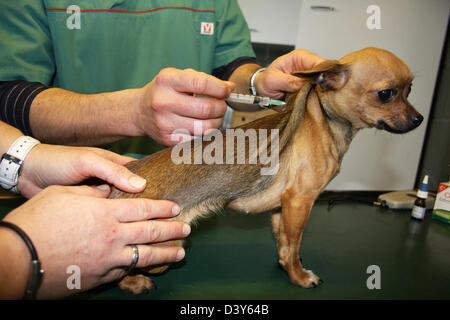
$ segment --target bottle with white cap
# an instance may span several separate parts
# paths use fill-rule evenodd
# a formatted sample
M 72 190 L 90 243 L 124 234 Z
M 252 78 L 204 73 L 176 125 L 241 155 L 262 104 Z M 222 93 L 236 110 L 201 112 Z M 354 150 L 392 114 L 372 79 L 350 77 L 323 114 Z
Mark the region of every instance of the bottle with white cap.
M 427 188 L 428 186 L 428 175 L 425 175 L 422 183 L 420 188 L 418 189 L 417 194 L 417 198 L 412 209 L 411 217 L 418 220 L 423 220 L 425 215 L 426 209 L 426 200 L 428 196 Z

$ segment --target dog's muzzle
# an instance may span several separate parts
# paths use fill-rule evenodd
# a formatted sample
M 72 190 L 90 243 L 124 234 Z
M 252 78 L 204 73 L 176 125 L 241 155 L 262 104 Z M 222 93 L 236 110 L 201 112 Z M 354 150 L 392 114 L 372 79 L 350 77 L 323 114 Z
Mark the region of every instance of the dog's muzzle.
M 395 121 L 394 119 L 394 125 L 390 125 L 388 124 L 383 120 L 378 120 L 378 127 L 392 133 L 399 134 L 406 133 L 416 128 L 422 123 L 423 119 L 424 119 L 422 115 L 418 113 L 416 113 L 408 117 L 407 121 Z

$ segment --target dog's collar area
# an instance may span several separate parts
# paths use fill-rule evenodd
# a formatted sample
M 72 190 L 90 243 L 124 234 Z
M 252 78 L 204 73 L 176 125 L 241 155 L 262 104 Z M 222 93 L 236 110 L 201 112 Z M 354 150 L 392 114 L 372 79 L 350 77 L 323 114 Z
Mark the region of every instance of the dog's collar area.
M 342 137 L 343 137 L 347 144 L 350 144 L 357 130 L 349 120 L 345 118 L 338 116 L 331 108 L 327 98 L 323 95 L 316 91 L 317 96 L 319 104 L 324 116 L 328 122 L 333 133 L 332 132 L 333 137 L 336 133 L 336 131 L 332 129 L 336 126 L 340 128 L 337 132 L 341 132 Z

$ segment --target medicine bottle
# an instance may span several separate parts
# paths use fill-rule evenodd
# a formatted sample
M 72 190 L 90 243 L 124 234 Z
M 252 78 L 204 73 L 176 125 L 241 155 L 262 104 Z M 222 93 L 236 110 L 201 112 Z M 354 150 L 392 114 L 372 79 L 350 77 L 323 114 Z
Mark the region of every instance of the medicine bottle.
M 417 192 L 416 199 L 414 203 L 414 205 L 412 209 L 411 217 L 418 220 L 423 220 L 425 215 L 426 209 L 426 200 L 428 196 L 427 188 L 428 184 L 428 175 L 425 175 L 422 184 L 420 188 Z

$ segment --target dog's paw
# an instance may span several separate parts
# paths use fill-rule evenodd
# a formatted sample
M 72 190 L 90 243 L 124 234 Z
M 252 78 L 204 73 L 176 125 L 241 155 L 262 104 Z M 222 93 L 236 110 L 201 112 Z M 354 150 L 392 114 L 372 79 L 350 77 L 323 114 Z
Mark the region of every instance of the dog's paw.
M 118 284 L 118 285 L 122 290 L 135 294 L 147 293 L 154 288 L 155 288 L 155 285 L 152 280 L 148 277 L 141 274 L 136 274 L 138 275 L 128 275 L 123 278 Z
M 304 281 L 304 285 L 302 285 L 303 287 L 308 288 L 314 288 L 320 285 L 320 284 L 324 282 L 310 270 L 304 270 L 308 275 L 307 279 Z
M 304 288 L 314 288 L 320 285 L 320 284 L 324 282 L 310 270 L 302 269 L 304 270 L 300 271 L 298 275 L 290 276 L 291 282 Z

